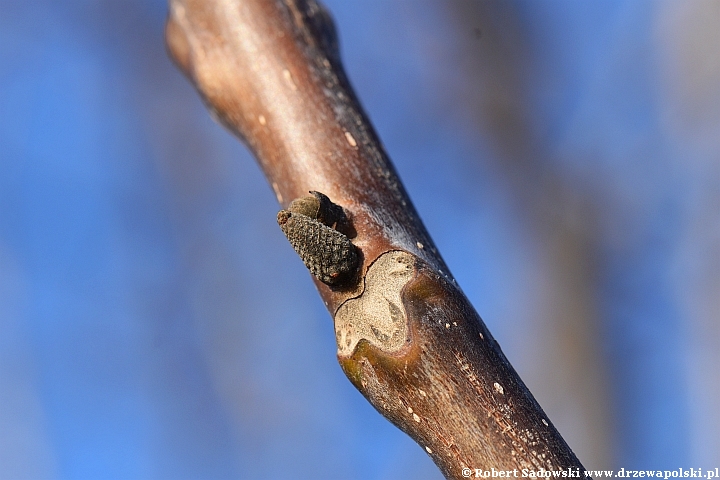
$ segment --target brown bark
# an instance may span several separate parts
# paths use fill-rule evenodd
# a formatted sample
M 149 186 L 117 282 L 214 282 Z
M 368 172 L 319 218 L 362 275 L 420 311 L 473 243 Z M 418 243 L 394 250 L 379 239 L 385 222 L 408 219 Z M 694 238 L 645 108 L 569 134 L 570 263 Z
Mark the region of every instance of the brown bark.
M 462 468 L 510 470 L 521 468 L 555 470 L 582 467 L 502 353 L 482 321 L 454 281 L 426 231 L 349 84 L 341 67 L 332 20 L 321 6 L 310 0 L 171 0 L 166 39 L 171 57 L 194 84 L 216 118 L 245 141 L 257 158 L 282 207 L 312 190 L 321 192 L 345 209 L 352 227 L 346 232 L 360 253 L 360 272 L 351 283 L 333 287 L 314 280 L 335 322 L 339 362 L 349 378 L 378 411 L 420 443 L 448 478 L 463 478 Z

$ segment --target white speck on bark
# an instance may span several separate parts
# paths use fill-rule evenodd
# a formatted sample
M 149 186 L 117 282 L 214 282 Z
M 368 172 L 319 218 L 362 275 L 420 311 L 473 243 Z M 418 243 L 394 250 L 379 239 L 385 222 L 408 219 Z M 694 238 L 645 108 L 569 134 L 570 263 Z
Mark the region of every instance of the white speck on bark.
M 289 70 L 284 68 L 283 72 L 283 76 L 285 80 L 289 86 L 293 91 L 297 91 L 297 87 L 295 83 Z
M 345 132 L 345 136 L 347 141 L 350 146 L 355 147 L 357 146 L 357 143 L 355 139 L 351 133 L 349 132 Z
M 281 203 L 283 202 L 283 197 L 279 190 L 279 188 L 276 182 L 272 182 L 272 187 L 275 194 L 278 202 Z

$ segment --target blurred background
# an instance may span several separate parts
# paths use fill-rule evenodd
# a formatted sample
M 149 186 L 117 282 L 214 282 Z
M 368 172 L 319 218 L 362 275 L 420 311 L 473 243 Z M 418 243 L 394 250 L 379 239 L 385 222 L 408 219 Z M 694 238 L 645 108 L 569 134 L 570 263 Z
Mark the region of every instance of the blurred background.
M 307 272 L 274 222 L 278 204 L 249 152 L 211 119 L 191 86 L 169 62 L 163 44 L 165 1 L 0 0 L 0 478 L 7 479 L 441 479 L 425 452 L 376 413 L 345 378 L 336 361 L 333 327 Z M 430 232 L 461 285 L 526 383 L 588 469 L 716 468 L 720 462 L 720 2 L 325 1 L 337 23 L 347 72 Z

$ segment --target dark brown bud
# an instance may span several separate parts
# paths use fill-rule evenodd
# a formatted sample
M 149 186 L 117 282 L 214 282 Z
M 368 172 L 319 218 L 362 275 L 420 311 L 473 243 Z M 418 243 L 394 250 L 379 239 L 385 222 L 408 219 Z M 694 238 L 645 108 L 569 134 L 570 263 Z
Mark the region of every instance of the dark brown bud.
M 342 208 L 334 204 L 324 195 L 318 192 L 312 192 L 314 197 L 305 197 L 293 201 L 290 205 L 290 211 L 282 210 L 278 213 L 277 221 L 286 237 L 312 274 L 324 283 L 335 287 L 351 281 L 357 270 L 359 260 L 358 251 L 347 236 L 331 227 L 346 219 Z

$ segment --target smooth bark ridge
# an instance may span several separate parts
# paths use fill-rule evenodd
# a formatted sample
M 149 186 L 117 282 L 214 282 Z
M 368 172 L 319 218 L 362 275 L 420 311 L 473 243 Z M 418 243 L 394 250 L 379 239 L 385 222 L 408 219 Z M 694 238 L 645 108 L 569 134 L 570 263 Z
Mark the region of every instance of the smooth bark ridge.
M 169 0 L 170 10 L 165 37 L 171 58 L 194 84 L 213 115 L 247 144 L 258 160 L 283 209 L 288 209 L 291 201 L 319 191 L 342 208 L 348 222 L 340 234 L 327 231 L 338 226 L 289 209 L 277 219 L 295 238 L 306 265 L 324 261 L 324 254 L 301 229 L 313 228 L 331 244 L 347 249 L 344 236 L 357 248 L 357 274 L 339 285 L 313 279 L 335 322 L 339 362 L 350 380 L 377 409 L 422 446 L 448 478 L 463 478 L 462 469 L 583 469 L 581 465 L 517 375 L 483 323 L 453 279 L 420 220 L 380 142 L 358 102 L 342 69 L 332 20 L 323 7 L 311 0 Z M 318 267 L 326 280 L 335 278 L 333 271 Z M 329 262 L 341 262 L 344 253 Z

